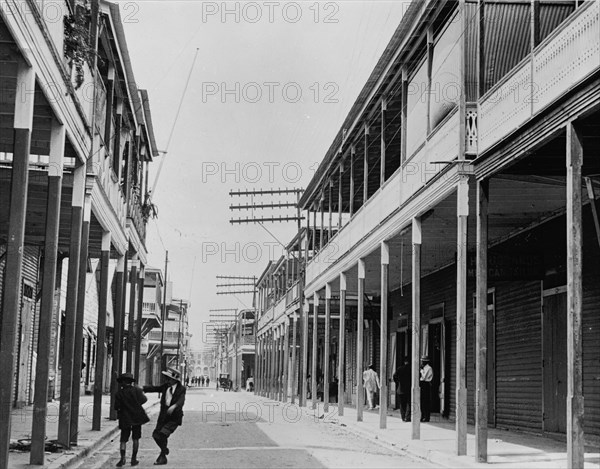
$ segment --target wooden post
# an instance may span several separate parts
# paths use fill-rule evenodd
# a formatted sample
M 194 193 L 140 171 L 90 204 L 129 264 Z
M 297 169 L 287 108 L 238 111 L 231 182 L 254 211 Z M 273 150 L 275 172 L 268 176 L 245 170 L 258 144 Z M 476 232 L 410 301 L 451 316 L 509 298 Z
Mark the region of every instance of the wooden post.
M 411 381 L 412 388 L 411 403 L 411 426 L 412 428 L 411 439 L 420 439 L 420 421 L 421 417 L 420 398 L 420 352 L 421 342 L 420 338 L 421 320 L 420 314 L 421 288 L 421 258 L 422 236 L 422 226 L 420 218 L 413 218 L 412 223 L 412 322 L 411 326 L 412 342 L 412 350 Z
M 319 201 L 320 219 L 320 244 L 319 246 L 320 250 L 324 248 L 325 242 L 325 231 L 324 226 L 325 228 L 324 222 L 325 224 L 324 217 L 324 190 L 321 195 L 320 202 Z
M 567 162 L 567 276 L 567 427 L 567 468 L 572 469 L 584 467 L 584 457 L 585 447 L 583 426 L 584 410 L 583 383 L 582 322 L 582 299 L 583 295 L 582 278 L 582 175 L 583 153 L 583 136 L 580 128 L 576 126 L 574 122 L 570 122 L 567 126 Z
M 344 166 L 342 162 L 339 167 L 338 193 L 338 232 L 342 228 L 343 222 L 343 180 Z
M 98 316 L 97 325 L 98 323 L 96 357 L 96 362 L 94 386 L 93 416 L 92 429 L 97 431 L 101 430 L 103 387 L 104 371 L 106 354 L 107 350 L 106 345 L 106 326 L 108 297 L 110 288 L 109 281 L 110 256 L 111 244 L 111 235 L 109 231 L 104 231 L 102 239 L 100 266 L 100 283 Z
M 345 352 L 345 326 L 346 304 L 347 280 L 346 274 L 342 272 L 340 275 L 340 313 L 339 331 L 338 354 L 338 412 L 339 416 L 344 416 L 344 374 Z
M 119 374 L 121 355 L 121 344 L 122 340 L 120 323 L 121 324 L 122 307 L 123 289 L 123 278 L 125 266 L 125 255 L 121 255 L 118 260 L 115 273 L 115 297 L 113 317 L 113 333 L 112 356 L 111 381 L 110 412 L 110 420 L 117 420 L 117 415 L 114 409 L 114 400 L 118 387 L 117 379 Z M 161 371 L 162 369 L 162 356 L 161 358 Z M 164 287 L 166 289 L 166 278 Z
M 284 378 L 283 382 L 282 401 L 287 403 L 288 398 L 289 376 L 289 325 L 289 318 L 286 318 L 286 321 L 283 325 L 284 340 L 283 347 L 283 374 Z
M 3 378 L 0 383 L 0 467 L 8 467 L 9 445 L 10 441 L 12 396 L 14 384 L 14 353 L 21 299 L 21 281 L 27 201 L 28 177 L 28 169 L 34 106 L 35 72 L 23 59 L 19 59 L 17 67 L 16 93 L 18 97 L 15 102 L 13 159 L 11 179 L 8 232 L 4 281 L 4 294 L 2 306 L 2 326 L 0 330 L 0 374 Z
M 318 355 L 317 351 L 318 339 L 318 321 L 319 299 L 319 294 L 315 292 L 313 298 L 314 298 L 313 309 L 313 325 L 312 348 L 312 355 L 311 390 L 312 410 L 316 409 L 317 395 L 317 361 Z
M 356 360 L 357 396 L 356 401 L 357 419 L 358 423 L 363 421 L 363 417 L 364 395 L 362 378 L 364 369 L 363 348 L 364 309 L 364 299 L 365 277 L 366 271 L 364 259 L 358 259 L 358 299 L 357 304 L 358 308 L 357 317 L 357 355 Z
M 369 164 L 368 150 L 369 144 L 369 128 L 367 124 L 365 124 L 364 129 L 364 147 L 363 170 L 363 205 L 367 203 L 368 197 L 368 186 Z
M 458 183 L 457 192 L 457 283 L 456 291 L 457 299 L 456 362 L 456 381 L 457 385 L 456 392 L 456 455 L 465 455 L 467 450 L 467 401 L 466 378 L 466 345 L 467 339 L 466 334 L 467 320 L 466 322 L 467 292 L 467 223 L 469 207 L 468 194 L 469 187 L 468 182 L 468 176 L 461 175 Z
M 297 373 L 296 369 L 297 351 L 297 315 L 294 311 L 292 319 L 292 344 L 291 367 L 291 373 L 288 374 L 291 376 L 291 404 L 295 404 L 296 395 L 297 389 Z
M 352 144 L 350 154 L 350 195 L 349 193 L 350 198 L 349 203 L 349 216 L 352 217 L 354 213 L 354 201 L 355 183 L 354 179 L 355 179 L 354 163 L 356 150 L 354 145 Z
M 407 124 L 408 82 L 408 73 L 406 65 L 403 65 L 401 71 L 402 82 L 401 87 L 402 90 L 401 95 L 401 143 L 400 141 L 401 149 L 401 164 L 404 164 L 407 158 L 407 147 L 406 143 L 407 135 Z M 413 408 L 414 406 L 414 400 L 413 402 Z M 412 421 L 414 422 L 414 418 Z
M 130 292 L 129 297 L 128 324 L 127 353 L 126 372 L 130 373 L 133 371 L 134 353 L 134 342 L 136 338 L 135 329 L 136 293 L 136 287 L 138 280 L 137 270 L 139 261 L 137 253 L 134 253 L 132 257 L 131 268 L 129 275 Z
M 83 342 L 83 334 L 85 310 L 86 283 L 88 260 L 89 237 L 91 216 L 91 193 L 86 193 L 84 200 L 84 213 L 82 226 L 81 245 L 81 251 L 79 257 L 79 272 L 76 319 L 75 320 L 73 372 L 71 404 L 70 422 L 71 445 L 78 446 L 79 422 L 79 405 L 80 401 L 81 385 Z
M 58 253 L 58 247 L 61 197 L 65 140 L 65 127 L 53 118 L 50 139 L 50 149 L 48 173 L 48 199 L 47 204 L 41 305 L 39 321 L 39 332 L 35 378 L 35 386 L 31 442 L 30 465 L 43 465 L 45 461 L 45 446 L 49 372 L 51 348 L 52 326 L 53 318 L 59 313 L 54 307 Z
M 381 242 L 381 300 L 380 323 L 380 402 L 379 416 L 380 418 L 379 428 L 383 429 L 387 428 L 388 392 L 388 372 L 387 368 L 388 352 L 387 348 L 388 338 L 388 303 L 389 281 L 389 264 L 390 260 L 389 249 L 389 244 L 386 242 Z
M 310 308 L 309 302 L 306 297 L 303 304 L 302 315 L 302 375 L 301 391 L 300 402 L 300 406 L 307 406 L 308 384 L 307 386 L 308 372 L 308 345 L 309 314 Z
M 333 182 L 331 179 L 328 184 L 328 235 L 327 237 L 328 243 L 332 236 L 333 220 L 333 195 L 332 190 Z
M 142 332 L 143 312 L 143 297 L 145 278 L 145 271 L 144 266 L 140 264 L 138 283 L 138 293 L 137 297 L 138 301 L 137 308 L 136 333 L 135 353 L 134 362 L 135 371 L 134 376 L 137 382 L 139 382 L 141 351 Z
M 274 336 L 274 393 L 273 399 L 280 400 L 280 375 L 281 377 L 280 368 L 280 333 L 279 326 L 275 325 L 273 330 Z
M 331 283 L 326 283 L 325 304 L 325 322 L 324 345 L 324 355 L 323 359 L 324 363 L 323 372 L 323 392 L 324 412 L 328 412 L 329 408 L 329 368 L 330 346 L 330 326 L 331 304 Z
M 81 246 L 86 168 L 84 164 L 75 169 L 73 184 L 71 228 L 67 285 L 66 314 L 64 326 L 64 341 L 63 345 L 64 355 L 61 365 L 61 381 L 58 436 L 58 442 L 70 449 L 70 436 L 72 387 L 74 368 L 74 347 L 79 277 L 79 261 Z M 78 373 L 80 369 L 79 361 L 76 367 Z
M 475 454 L 478 462 L 487 462 L 488 413 L 487 370 L 487 273 L 488 225 L 489 180 L 477 182 L 477 258 L 476 279 L 477 298 L 476 305 L 477 309 L 476 336 L 476 417 L 475 421 L 476 447 Z
M 387 123 L 387 98 L 383 96 L 381 103 L 381 141 L 380 160 L 381 158 L 380 167 L 380 187 L 382 187 L 385 182 L 386 176 L 386 136 L 385 132 Z

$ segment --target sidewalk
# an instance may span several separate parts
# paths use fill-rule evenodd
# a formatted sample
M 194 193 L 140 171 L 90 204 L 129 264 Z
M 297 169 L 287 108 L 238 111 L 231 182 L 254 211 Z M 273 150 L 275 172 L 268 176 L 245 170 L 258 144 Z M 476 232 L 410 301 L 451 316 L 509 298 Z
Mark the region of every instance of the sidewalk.
M 379 409 L 363 411 L 363 422 L 356 422 L 356 409 L 344 406 L 344 416 L 340 417 L 337 412 L 337 404 L 330 404 L 328 413 L 324 415 L 322 402 L 318 402 L 317 411 L 326 422 L 343 426 L 351 432 L 384 445 L 423 459 L 442 467 L 497 468 L 566 468 L 566 442 L 558 441 L 540 436 L 512 431 L 489 429 L 488 440 L 488 463 L 476 463 L 475 458 L 475 443 L 474 426 L 468 425 L 467 456 L 456 456 L 455 448 L 456 444 L 454 423 L 446 420 L 434 421 L 436 417 L 432 415 L 432 422 L 421 424 L 421 440 L 411 440 L 411 423 L 402 421 L 398 411 L 388 411 L 387 429 L 381 430 L 379 426 Z M 600 447 L 586 447 L 585 468 L 600 468 Z M 314 415 L 309 401 L 307 412 Z
M 100 431 L 92 431 L 93 395 L 81 395 L 80 400 L 79 431 L 78 445 L 70 449 L 53 453 L 46 452 L 46 461 L 44 466 L 29 466 L 30 451 L 19 451 L 11 450 L 9 457 L 9 467 L 14 469 L 42 467 L 50 469 L 66 468 L 79 461 L 92 451 L 100 447 L 115 436 L 118 432 L 118 425 L 117 421 L 108 420 L 110 404 L 110 396 L 104 394 L 102 404 L 102 422 Z M 21 409 L 14 409 L 11 414 L 11 443 L 15 442 L 20 439 L 29 439 L 31 434 L 33 406 L 28 406 Z M 48 402 L 48 414 L 46 426 L 47 441 L 57 439 L 58 429 L 58 421 L 59 401 Z M 148 411 L 160 402 L 155 396 L 149 396 L 149 400 L 144 406 Z

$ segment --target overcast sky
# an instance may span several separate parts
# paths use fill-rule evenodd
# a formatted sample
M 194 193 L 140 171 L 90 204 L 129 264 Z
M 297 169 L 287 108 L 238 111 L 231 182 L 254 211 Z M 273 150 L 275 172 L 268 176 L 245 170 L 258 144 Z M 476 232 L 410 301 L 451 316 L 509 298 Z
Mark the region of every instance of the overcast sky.
M 229 190 L 305 187 L 341 126 L 344 119 L 400 21 L 410 1 L 264 2 L 143 1 L 119 1 L 138 88 L 148 89 L 158 149 L 169 152 L 154 161 L 150 179 L 152 185 L 161 157 L 165 159 L 153 200 L 159 210 L 159 219 L 148 223 L 147 245 L 150 265 L 164 268 L 165 248 L 169 251 L 169 277 L 174 283 L 174 296 L 191 299 L 190 324 L 193 347 L 202 347 L 202 324 L 209 319 L 208 309 L 251 307 L 252 295 L 217 296 L 216 275 L 259 276 L 270 260 L 281 255 L 276 239 L 286 244 L 296 231 L 296 223 L 265 224 L 268 231 L 256 224 L 230 225 L 230 218 L 251 216 L 250 212 L 231 212 L 228 205 L 251 203 L 250 198 L 230 197 Z M 173 126 L 196 51 L 197 56 L 177 123 Z M 280 196 L 255 198 L 254 203 L 294 201 Z M 270 216 L 275 213 L 262 210 L 257 216 Z M 279 210 L 275 215 L 294 214 Z

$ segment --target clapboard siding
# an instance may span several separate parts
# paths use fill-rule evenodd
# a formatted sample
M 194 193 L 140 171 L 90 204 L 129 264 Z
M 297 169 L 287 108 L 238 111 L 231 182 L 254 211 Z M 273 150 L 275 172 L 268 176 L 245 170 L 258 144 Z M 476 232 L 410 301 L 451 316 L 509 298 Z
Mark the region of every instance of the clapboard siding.
M 503 428 L 525 429 L 535 431 L 542 431 L 542 369 L 541 316 L 541 284 L 538 280 L 528 282 L 499 282 L 496 286 L 496 358 L 497 426 Z

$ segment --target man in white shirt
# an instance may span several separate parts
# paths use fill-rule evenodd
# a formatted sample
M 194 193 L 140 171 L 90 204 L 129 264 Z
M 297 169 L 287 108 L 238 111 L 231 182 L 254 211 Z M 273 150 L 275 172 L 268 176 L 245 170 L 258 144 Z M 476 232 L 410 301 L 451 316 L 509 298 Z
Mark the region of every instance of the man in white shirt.
M 378 375 L 374 370 L 373 365 L 369 365 L 368 369 L 363 372 L 363 378 L 364 384 L 363 386 L 367 394 L 368 409 L 374 409 L 374 399 L 375 393 L 380 387 L 380 383 Z
M 430 422 L 430 411 L 431 389 L 431 384 L 433 377 L 433 370 L 430 365 L 429 357 L 425 356 L 421 359 L 420 379 L 421 397 L 421 422 Z

